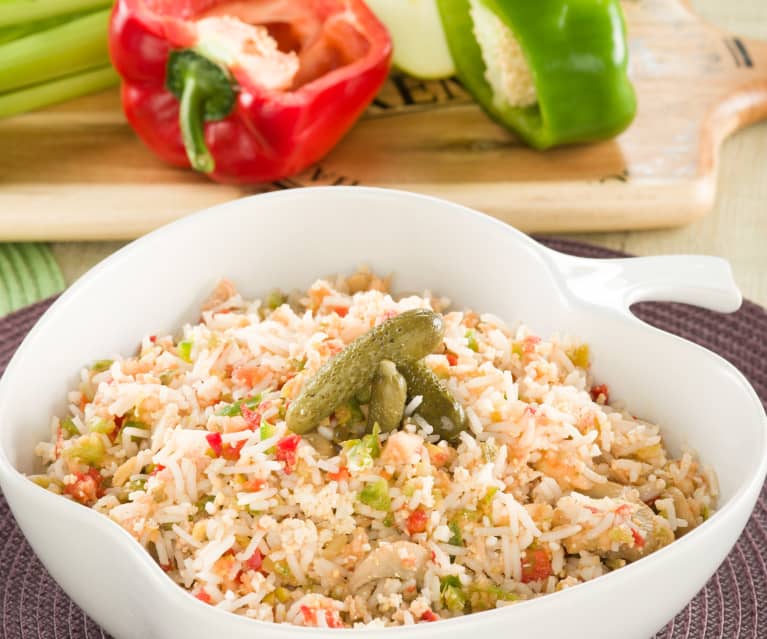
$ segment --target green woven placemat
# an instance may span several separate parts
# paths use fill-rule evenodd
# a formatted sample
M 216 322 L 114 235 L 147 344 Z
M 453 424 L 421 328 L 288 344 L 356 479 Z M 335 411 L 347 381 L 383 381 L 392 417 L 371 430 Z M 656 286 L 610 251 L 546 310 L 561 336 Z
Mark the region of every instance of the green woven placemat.
M 0 243 L 0 317 L 20 308 L 60 292 L 65 288 L 65 283 L 61 272 L 48 246 L 44 244 L 34 243 Z

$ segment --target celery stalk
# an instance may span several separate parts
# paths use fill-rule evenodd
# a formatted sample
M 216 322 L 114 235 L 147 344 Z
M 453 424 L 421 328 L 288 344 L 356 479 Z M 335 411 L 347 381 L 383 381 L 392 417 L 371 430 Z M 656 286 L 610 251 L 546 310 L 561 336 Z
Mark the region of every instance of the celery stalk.
M 66 21 L 81 17 L 91 12 L 82 12 L 74 14 L 70 14 L 66 16 L 57 16 L 9 26 L 0 26 L 0 45 L 26 36 L 44 30 L 46 30 L 59 25 Z M 3 6 L 2 0 L 0 0 L 0 7 Z
M 112 4 L 112 0 L 6 0 L 0 2 L 0 27 L 15 25 L 78 12 L 108 7 Z
M 119 77 L 112 67 L 107 64 L 98 68 L 75 74 L 13 92 L 0 95 L 0 118 L 7 117 L 36 109 L 108 88 L 119 83 Z
M 66 22 L 60 25 L 13 41 L 0 46 L 0 93 L 38 84 L 63 75 L 67 75 L 109 63 L 107 35 L 110 10 L 104 10 Z

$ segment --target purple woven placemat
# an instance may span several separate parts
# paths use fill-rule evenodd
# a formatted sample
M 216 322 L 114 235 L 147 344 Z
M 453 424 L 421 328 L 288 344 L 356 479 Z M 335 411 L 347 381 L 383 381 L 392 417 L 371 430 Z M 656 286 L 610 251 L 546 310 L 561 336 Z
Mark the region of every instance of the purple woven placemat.
M 767 619 L 761 618 L 767 602 L 767 493 L 764 488 L 755 510 L 740 540 L 715 575 L 689 605 L 657 635 L 656 639 L 761 639 L 767 636 Z M 16 525 L 5 501 L 0 494 L 0 639 L 86 639 L 106 636 L 104 632 L 79 609 L 55 583 L 34 554 Z M 644 320 L 658 327 L 688 338 L 720 354 L 739 368 L 753 384 L 763 402 L 767 405 L 767 310 L 746 301 L 738 314 L 722 315 L 679 304 L 640 304 L 633 309 Z M 0 320 L 0 375 L 22 338 L 50 304 L 50 300 L 27 308 Z M 565 240 L 543 239 L 543 243 L 562 252 L 589 257 L 618 257 L 620 253 Z

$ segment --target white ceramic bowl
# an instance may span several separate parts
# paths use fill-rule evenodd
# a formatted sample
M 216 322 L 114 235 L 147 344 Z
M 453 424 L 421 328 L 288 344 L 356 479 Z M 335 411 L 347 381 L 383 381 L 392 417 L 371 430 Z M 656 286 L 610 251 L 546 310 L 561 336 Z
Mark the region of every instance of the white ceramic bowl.
M 359 188 L 321 188 L 281 192 L 234 201 L 173 223 L 127 246 L 89 272 L 56 302 L 27 337 L 0 382 L 0 483 L 21 528 L 52 575 L 82 608 L 117 638 L 248 638 L 329 637 L 352 631 L 371 638 L 476 636 L 491 639 L 514 636 L 530 639 L 549 637 L 645 639 L 670 619 L 704 585 L 736 541 L 749 516 L 765 476 L 766 415 L 754 391 L 738 371 L 713 353 L 639 322 L 627 308 L 639 300 L 676 300 L 733 312 L 741 303 L 727 263 L 715 258 L 684 256 L 599 261 L 568 257 L 548 250 L 503 223 L 448 202 L 401 192 Z M 35 470 L 34 444 L 47 437 L 50 415 L 64 410 L 63 399 L 82 365 L 116 352 L 131 353 L 143 334 L 177 330 L 184 321 L 196 321 L 200 304 L 219 277 L 228 276 L 250 297 L 277 287 L 305 287 L 318 276 L 351 270 L 361 263 L 395 275 L 395 286 L 406 290 L 430 289 L 452 297 L 456 305 L 494 312 L 511 323 L 522 319 L 542 335 L 563 331 L 586 339 L 591 344 L 597 379 L 609 383 L 612 396 L 626 400 L 634 412 L 660 424 L 672 449 L 687 442 L 719 473 L 722 506 L 712 518 L 680 540 L 637 563 L 580 586 L 514 606 L 416 627 L 355 631 L 306 629 L 253 621 L 205 605 L 177 587 L 127 533 L 105 517 L 37 487 L 22 475 Z

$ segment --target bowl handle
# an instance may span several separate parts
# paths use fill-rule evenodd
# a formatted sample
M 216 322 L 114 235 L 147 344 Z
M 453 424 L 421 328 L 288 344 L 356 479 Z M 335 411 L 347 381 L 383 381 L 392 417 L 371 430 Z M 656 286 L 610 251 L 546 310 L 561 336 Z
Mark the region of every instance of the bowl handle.
M 737 311 L 742 303 L 742 295 L 734 280 L 730 264 L 722 258 L 698 255 L 679 255 L 610 259 L 597 259 L 575 258 L 559 254 L 555 257 L 560 269 L 566 272 L 569 286 L 573 293 L 585 301 L 627 312 L 632 304 L 645 301 L 679 302 L 699 306 L 715 311 L 728 313 Z

